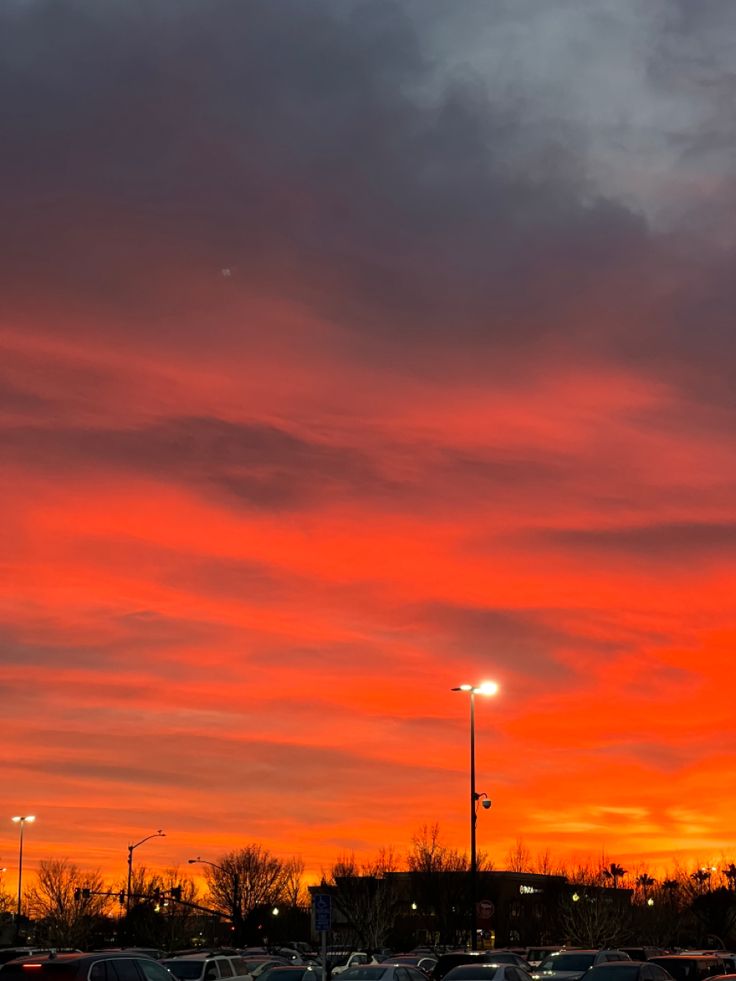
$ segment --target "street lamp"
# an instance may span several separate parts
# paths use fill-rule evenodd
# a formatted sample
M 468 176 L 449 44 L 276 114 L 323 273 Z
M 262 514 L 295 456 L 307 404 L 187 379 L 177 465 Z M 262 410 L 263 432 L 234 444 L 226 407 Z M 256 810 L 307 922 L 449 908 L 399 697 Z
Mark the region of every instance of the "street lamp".
M 478 685 L 463 684 L 450 690 L 468 693 L 470 703 L 470 844 L 471 848 L 470 861 L 471 885 L 471 950 L 477 950 L 477 862 L 476 839 L 477 808 L 479 800 L 483 798 L 483 807 L 490 807 L 490 801 L 485 794 L 476 793 L 475 776 L 475 694 L 490 696 L 497 694 L 499 687 L 496 682 L 486 681 Z
M 167 836 L 160 828 L 157 832 L 147 836 L 136 843 L 128 845 L 128 871 L 127 882 L 126 905 L 126 913 L 130 910 L 130 906 L 132 879 L 133 851 L 138 847 L 147 841 L 153 838 Z
M 13 822 L 19 824 L 19 851 L 18 884 L 17 910 L 16 921 L 16 931 L 20 931 L 20 921 L 22 910 L 22 877 L 23 853 L 24 827 L 26 823 L 33 823 L 35 820 L 35 815 L 28 815 L 24 816 L 15 816 L 11 818 Z
M 220 871 L 224 874 L 230 876 L 232 883 L 232 910 L 231 917 L 236 934 L 240 933 L 239 928 L 241 911 L 240 908 L 240 873 L 236 870 L 228 869 L 211 861 L 198 857 L 188 859 L 188 864 L 206 864 Z M 237 934 L 235 939 L 238 939 Z

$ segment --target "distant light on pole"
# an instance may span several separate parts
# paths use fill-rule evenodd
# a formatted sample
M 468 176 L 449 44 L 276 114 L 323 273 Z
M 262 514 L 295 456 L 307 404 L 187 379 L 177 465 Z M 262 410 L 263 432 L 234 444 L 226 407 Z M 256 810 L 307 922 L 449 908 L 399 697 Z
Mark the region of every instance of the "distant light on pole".
M 232 928 L 239 935 L 242 917 L 241 912 L 240 873 L 237 869 L 227 868 L 211 861 L 203 859 L 199 856 L 188 859 L 188 864 L 205 864 L 217 870 L 230 877 L 232 882 L 232 909 L 231 914 Z M 274 915 L 278 915 L 278 909 L 275 909 Z
M 27 815 L 25 816 L 16 816 L 12 817 L 12 822 L 19 824 L 19 850 L 18 883 L 17 909 L 16 920 L 16 933 L 19 933 L 20 927 L 20 920 L 22 912 L 22 879 L 24 828 L 26 823 L 33 823 L 35 820 L 35 815 Z
M 130 908 L 132 880 L 133 851 L 138 847 L 150 839 L 157 837 L 166 837 L 165 833 L 160 828 L 157 832 L 147 836 L 136 843 L 128 845 L 128 870 L 127 883 L 126 906 L 126 913 Z
M 468 693 L 470 702 L 470 841 L 471 849 L 470 862 L 471 884 L 471 950 L 477 950 L 477 862 L 476 837 L 477 805 L 481 796 L 487 797 L 476 792 L 475 769 L 475 694 L 491 696 L 498 694 L 499 685 L 492 681 L 484 681 L 477 685 L 464 683 L 450 690 Z

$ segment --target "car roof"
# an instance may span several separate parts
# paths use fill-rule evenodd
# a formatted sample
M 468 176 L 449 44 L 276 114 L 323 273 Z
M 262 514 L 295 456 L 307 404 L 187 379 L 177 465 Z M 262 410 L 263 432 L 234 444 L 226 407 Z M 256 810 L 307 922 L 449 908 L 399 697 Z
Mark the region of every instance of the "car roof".
M 595 971 L 605 968 L 612 968 L 617 969 L 628 968 L 632 966 L 639 966 L 650 963 L 647 961 L 628 959 L 629 960 L 608 961 L 601 964 L 595 965 L 588 970 Z
M 668 954 L 658 955 L 650 960 L 652 961 L 669 960 L 682 960 L 721 959 L 719 954 L 703 953 L 681 953 L 677 954 Z
M 22 958 L 24 964 L 32 964 L 36 963 L 43 964 L 49 961 L 64 963 L 94 961 L 104 959 L 138 959 L 145 957 L 150 960 L 146 955 L 137 952 L 121 951 L 98 951 L 94 952 L 76 952 L 62 953 L 51 956 L 45 955 L 35 955 L 28 958 Z
M 165 958 L 165 960 L 175 960 L 179 961 L 192 960 L 205 960 L 217 957 L 239 957 L 242 955 L 236 954 L 230 954 L 223 952 L 204 952 L 202 953 L 192 953 L 179 955 Z

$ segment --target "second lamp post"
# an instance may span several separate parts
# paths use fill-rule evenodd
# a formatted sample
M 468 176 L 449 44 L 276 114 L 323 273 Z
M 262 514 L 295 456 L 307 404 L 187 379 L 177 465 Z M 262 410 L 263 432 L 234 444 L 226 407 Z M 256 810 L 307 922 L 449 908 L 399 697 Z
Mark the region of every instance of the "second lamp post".
M 487 681 L 477 685 L 463 684 L 452 689 L 452 691 L 466 692 L 469 696 L 470 704 L 470 864 L 471 892 L 470 900 L 471 914 L 470 920 L 471 950 L 477 950 L 477 860 L 476 837 L 477 805 L 480 798 L 485 797 L 484 805 L 490 806 L 490 802 L 485 794 L 481 795 L 476 791 L 475 770 L 475 694 L 490 696 L 495 695 L 498 691 L 498 685 L 494 682 Z

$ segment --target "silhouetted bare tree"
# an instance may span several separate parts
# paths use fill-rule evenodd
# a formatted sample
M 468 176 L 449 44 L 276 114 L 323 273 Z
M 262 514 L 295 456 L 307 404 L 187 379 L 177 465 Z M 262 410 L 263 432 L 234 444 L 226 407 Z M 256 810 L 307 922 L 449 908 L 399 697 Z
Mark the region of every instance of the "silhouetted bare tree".
M 98 894 L 106 891 L 100 871 L 83 871 L 67 859 L 43 859 L 39 864 L 35 882 L 27 891 L 25 897 L 25 908 L 30 916 L 42 921 L 45 938 L 52 946 L 85 946 L 94 921 L 105 913 L 110 904 L 110 897 Z
M 369 951 L 374 951 L 384 946 L 395 921 L 400 901 L 395 882 L 390 873 L 398 871 L 398 861 L 391 848 L 380 850 L 375 859 L 358 867 L 354 855 L 344 856 L 336 862 L 331 871 L 331 877 L 336 887 L 334 899 L 335 904 L 347 921 L 358 944 Z

